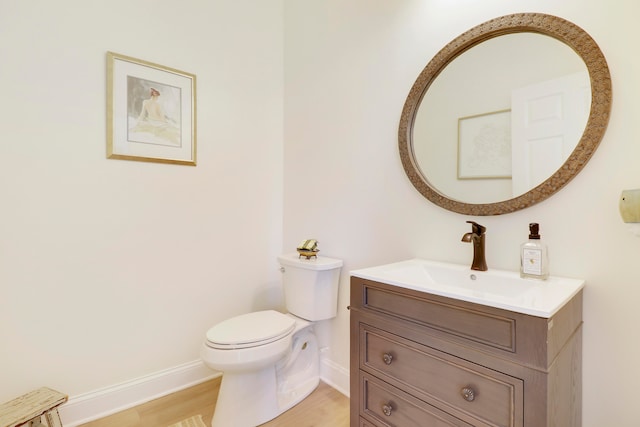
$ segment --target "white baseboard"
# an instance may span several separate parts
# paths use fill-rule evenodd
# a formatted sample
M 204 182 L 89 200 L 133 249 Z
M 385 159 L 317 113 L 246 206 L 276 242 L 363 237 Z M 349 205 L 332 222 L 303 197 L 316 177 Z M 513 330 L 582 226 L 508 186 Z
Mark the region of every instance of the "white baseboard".
M 81 424 L 98 419 L 149 401 L 198 384 L 221 375 L 207 367 L 201 360 L 197 360 L 119 384 L 76 396 L 72 396 L 65 404 L 60 407 L 60 416 L 65 427 L 75 427 Z
M 77 396 L 73 396 L 59 409 L 62 422 L 65 427 L 76 427 L 82 424 L 116 413 L 169 394 L 198 384 L 221 375 L 207 367 L 201 360 L 197 360 L 122 383 L 100 389 Z M 321 359 L 320 375 L 323 381 L 349 398 L 349 371 L 329 359 Z
M 320 365 L 320 376 L 323 381 L 343 394 L 348 397 L 350 396 L 349 389 L 350 391 L 349 380 L 349 370 L 334 362 L 329 359 L 323 358 L 322 357 Z

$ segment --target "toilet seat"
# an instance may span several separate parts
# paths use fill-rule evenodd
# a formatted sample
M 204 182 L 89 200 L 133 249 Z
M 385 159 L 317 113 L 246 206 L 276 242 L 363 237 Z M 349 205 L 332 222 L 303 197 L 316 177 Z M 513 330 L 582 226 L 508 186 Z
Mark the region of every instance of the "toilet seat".
M 209 329 L 206 335 L 207 339 L 207 346 L 218 349 L 225 349 L 229 350 L 255 347 L 267 344 L 278 340 L 288 335 L 294 330 L 296 322 L 294 318 L 273 310 L 266 310 L 241 315 L 228 319 L 216 325 Z

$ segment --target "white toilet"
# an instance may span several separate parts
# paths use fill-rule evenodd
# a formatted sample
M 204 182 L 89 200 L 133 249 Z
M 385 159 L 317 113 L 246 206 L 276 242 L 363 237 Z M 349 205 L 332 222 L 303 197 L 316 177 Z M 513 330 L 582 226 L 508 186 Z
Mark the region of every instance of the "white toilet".
M 208 330 L 201 352 L 201 357 L 208 366 L 223 373 L 222 381 L 211 427 L 255 427 L 276 417 L 308 396 L 319 385 L 319 349 L 312 322 L 336 317 L 340 271 L 343 263 L 339 260 L 323 257 L 306 259 L 295 253 L 278 256 L 283 274 L 283 284 L 286 306 L 289 313 L 285 314 L 272 310 L 249 313 L 226 320 Z

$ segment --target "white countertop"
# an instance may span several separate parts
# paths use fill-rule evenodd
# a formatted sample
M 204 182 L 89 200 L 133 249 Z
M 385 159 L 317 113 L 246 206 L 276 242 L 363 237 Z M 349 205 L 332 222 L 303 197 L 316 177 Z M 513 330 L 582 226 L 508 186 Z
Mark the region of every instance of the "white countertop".
M 546 318 L 550 318 L 565 304 L 584 287 L 585 280 L 552 276 L 545 280 L 528 279 L 521 278 L 518 272 L 492 269 L 483 272 L 471 270 L 469 266 L 419 259 L 413 259 L 400 262 L 350 271 L 350 275 L 392 285 L 465 301 Z

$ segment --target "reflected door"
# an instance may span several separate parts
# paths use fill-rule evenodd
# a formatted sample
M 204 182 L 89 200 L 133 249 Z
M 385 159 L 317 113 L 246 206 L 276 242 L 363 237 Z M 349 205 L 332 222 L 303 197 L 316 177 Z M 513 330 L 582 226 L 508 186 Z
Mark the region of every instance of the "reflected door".
M 514 196 L 523 194 L 543 182 L 557 171 L 576 146 L 584 130 L 590 112 L 590 81 L 587 71 L 578 73 L 513 90 L 511 102 L 512 148 L 512 183 Z

